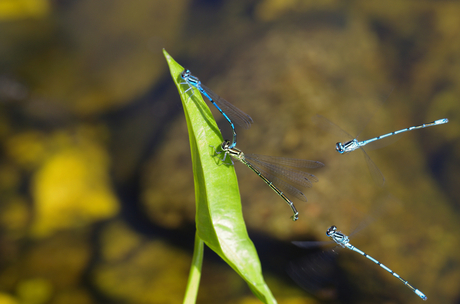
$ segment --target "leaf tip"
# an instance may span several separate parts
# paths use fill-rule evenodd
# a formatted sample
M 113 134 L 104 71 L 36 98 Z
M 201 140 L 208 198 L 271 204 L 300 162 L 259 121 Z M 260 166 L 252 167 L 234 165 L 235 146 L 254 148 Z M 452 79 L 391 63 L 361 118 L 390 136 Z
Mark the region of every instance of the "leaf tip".
M 165 48 L 163 48 L 163 53 L 165 57 L 167 60 L 171 59 L 171 57 L 167 51 L 166 52 Z

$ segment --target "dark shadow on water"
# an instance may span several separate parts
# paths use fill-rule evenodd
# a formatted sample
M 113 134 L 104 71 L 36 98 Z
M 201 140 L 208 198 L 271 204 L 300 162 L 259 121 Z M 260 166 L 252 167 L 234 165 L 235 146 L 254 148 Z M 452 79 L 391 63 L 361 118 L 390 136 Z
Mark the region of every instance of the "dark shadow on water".
M 445 194 L 447 194 L 451 201 L 455 210 L 460 213 L 460 194 L 458 190 L 458 185 L 453 184 L 452 176 L 452 172 L 459 168 L 460 168 L 460 164 L 456 163 L 457 158 L 455 154 L 455 143 L 447 143 L 440 147 L 432 154 L 427 156 L 428 162 L 427 164 L 434 179 L 438 184 L 441 189 L 443 189 Z

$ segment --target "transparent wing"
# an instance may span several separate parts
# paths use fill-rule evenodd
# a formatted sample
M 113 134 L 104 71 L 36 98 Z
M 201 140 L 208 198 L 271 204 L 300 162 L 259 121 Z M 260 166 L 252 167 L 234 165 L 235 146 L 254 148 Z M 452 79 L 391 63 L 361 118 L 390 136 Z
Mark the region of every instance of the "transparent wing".
M 295 245 L 298 247 L 309 249 L 314 248 L 322 247 L 335 244 L 335 242 L 331 241 L 294 241 L 291 243 Z
M 296 187 L 282 179 L 279 178 L 273 174 L 265 168 L 260 167 L 253 163 L 250 164 L 253 166 L 261 172 L 267 179 L 271 181 L 274 186 L 275 186 L 281 191 L 288 196 L 292 196 L 297 198 L 298 199 L 306 202 L 308 200 L 307 199 L 303 192 Z M 305 180 L 305 183 L 309 183 L 309 181 Z
M 246 129 L 248 129 L 253 122 L 252 118 L 247 114 L 242 111 L 232 104 L 219 96 L 206 86 L 201 85 L 202 88 L 212 99 L 230 119 L 236 124 Z
M 350 140 L 354 138 L 354 137 L 340 127 L 329 120 L 323 116 L 322 116 L 318 114 L 312 117 L 312 121 L 320 128 L 342 139 L 342 141 L 346 139 L 346 140 Z
M 302 288 L 311 293 L 316 293 L 321 289 L 337 284 L 337 275 L 338 269 L 336 261 L 337 254 L 335 251 L 329 250 L 310 254 L 298 260 L 289 263 L 286 270 L 289 276 Z
M 348 236 L 350 240 L 357 234 L 365 228 L 369 226 L 371 223 L 375 221 L 375 218 L 369 215 L 367 217 L 357 223 L 352 229 L 351 231 L 352 231 Z
M 261 162 L 264 162 L 277 165 L 293 167 L 298 168 L 317 168 L 322 167 L 325 165 L 324 164 L 318 161 L 299 159 L 281 157 L 277 157 L 262 155 L 252 154 L 251 157 Z
M 301 171 L 296 169 L 261 161 L 259 155 L 249 154 L 245 155 L 247 163 L 248 162 L 257 169 L 277 187 L 286 194 L 294 196 L 303 201 L 307 201 L 306 197 L 299 188 L 308 188 L 312 187 L 312 182 L 317 182 L 318 180 L 315 176 L 307 172 Z
M 378 95 L 381 95 L 379 99 L 381 100 L 377 105 L 376 107 L 371 113 L 368 117 L 364 124 L 362 126 L 359 132 L 357 133 L 356 137 L 357 139 L 366 127 L 374 118 L 377 113 L 378 112 L 379 112 L 382 107 L 388 100 L 390 96 L 395 88 L 395 86 L 393 86 L 388 94 L 387 90 L 388 92 L 388 89 L 385 89 L 383 94 L 383 92 L 382 92 Z
M 363 153 L 368 167 L 372 177 L 375 182 L 378 186 L 383 187 L 385 182 L 385 179 L 382 173 L 375 163 L 374 163 L 362 147 L 361 150 Z
M 356 210 L 361 216 L 355 220 L 355 225 L 350 228 L 352 232 L 348 235 L 350 239 L 367 227 L 376 221 L 381 219 L 388 211 L 393 209 L 395 204 L 401 204 L 398 200 L 390 194 L 386 194 L 374 200 L 371 208 L 365 216 L 354 208 L 356 214 Z
M 268 163 L 261 161 L 253 157 L 255 155 L 251 154 L 246 156 L 246 160 L 251 162 L 253 164 L 264 173 L 269 174 L 285 181 L 293 184 L 299 187 L 309 188 L 312 187 L 312 182 L 318 182 L 318 178 L 312 174 L 304 171 L 298 170 L 294 168 L 287 167 L 280 165 Z

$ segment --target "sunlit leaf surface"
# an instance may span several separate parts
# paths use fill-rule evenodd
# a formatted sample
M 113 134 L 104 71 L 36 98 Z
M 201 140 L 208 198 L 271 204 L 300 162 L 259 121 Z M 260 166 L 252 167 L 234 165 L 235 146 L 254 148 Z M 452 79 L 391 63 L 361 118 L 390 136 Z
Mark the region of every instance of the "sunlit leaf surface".
M 186 93 L 188 86 L 181 83 L 180 74 L 184 69 L 171 58 L 168 53 L 163 51 L 170 67 L 171 74 L 179 90 L 184 108 L 189 134 L 193 166 L 197 209 L 196 216 L 196 225 L 199 237 L 237 272 L 248 284 L 257 297 L 266 303 L 276 303 L 262 276 L 261 267 L 254 245 L 248 236 L 243 218 L 237 180 L 233 166 L 219 165 L 219 159 L 214 155 L 214 151 L 211 146 L 218 147 L 223 140 L 221 135 L 209 109 L 199 93 L 195 89 L 193 95 L 190 99 L 191 89 Z

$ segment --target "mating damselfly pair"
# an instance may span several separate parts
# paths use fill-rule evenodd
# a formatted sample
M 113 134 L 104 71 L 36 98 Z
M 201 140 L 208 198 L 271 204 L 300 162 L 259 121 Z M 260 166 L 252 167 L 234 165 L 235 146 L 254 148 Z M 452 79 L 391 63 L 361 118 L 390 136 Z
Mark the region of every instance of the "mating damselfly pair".
M 237 136 L 233 122 L 247 129 L 253 121 L 251 117 L 243 112 L 202 84 L 198 78 L 192 75 L 189 70 L 184 70 L 181 74 L 184 84 L 189 86 L 185 93 L 195 88 L 209 100 L 214 105 L 230 124 L 233 134 L 233 141 L 224 141 L 221 145 L 221 152 L 216 153 L 224 152 L 223 161 L 225 162 L 227 154 L 243 163 L 254 172 L 273 190 L 289 205 L 293 213 L 291 217 L 293 221 L 298 220 L 298 212 L 293 202 L 286 195 L 291 195 L 303 201 L 307 201 L 306 195 L 299 189 L 311 187 L 313 182 L 319 181 L 314 175 L 304 171 L 304 169 L 318 168 L 324 166 L 322 162 L 308 160 L 280 157 L 275 157 L 253 154 L 244 154 L 240 149 L 236 148 Z

